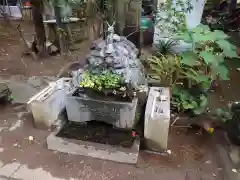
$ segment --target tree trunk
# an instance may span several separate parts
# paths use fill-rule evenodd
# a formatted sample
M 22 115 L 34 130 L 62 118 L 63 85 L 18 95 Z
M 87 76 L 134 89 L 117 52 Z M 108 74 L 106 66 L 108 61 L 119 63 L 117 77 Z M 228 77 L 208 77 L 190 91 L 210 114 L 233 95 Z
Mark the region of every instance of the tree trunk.
M 65 34 L 66 34 L 64 26 L 61 19 L 61 10 L 59 6 L 57 5 L 59 4 L 54 4 L 54 11 L 56 20 L 57 30 L 58 28 L 57 33 L 57 34 L 59 42 L 59 47 L 62 54 L 63 54 L 67 53 L 67 49 L 66 45 Z
M 43 6 L 42 1 L 40 0 L 36 0 L 32 1 L 32 12 L 33 20 L 35 28 L 36 36 L 37 43 L 39 47 L 39 51 L 38 54 L 40 57 L 44 57 L 48 56 L 46 46 L 46 36 L 44 27 L 42 14 Z

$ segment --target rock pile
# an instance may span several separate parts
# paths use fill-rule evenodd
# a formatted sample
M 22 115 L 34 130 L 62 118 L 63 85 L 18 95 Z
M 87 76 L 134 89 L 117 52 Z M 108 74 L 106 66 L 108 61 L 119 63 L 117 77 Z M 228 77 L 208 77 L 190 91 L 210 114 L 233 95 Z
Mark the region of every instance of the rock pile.
M 143 86 L 147 85 L 146 76 L 145 78 L 144 68 L 141 62 L 137 57 L 138 53 L 138 50 L 135 45 L 124 37 L 114 34 L 114 29 L 113 25 L 108 27 L 108 35 L 105 41 L 101 38 L 93 42 L 91 48 L 90 52 L 87 56 L 87 64 L 83 70 L 79 70 L 78 72 L 74 74 L 75 78 L 75 83 L 79 84 L 81 79 L 81 75 L 84 70 L 89 70 L 89 69 L 100 72 L 104 69 L 108 69 L 115 73 L 120 74 L 126 83 L 131 85 L 133 88 L 138 89 Z

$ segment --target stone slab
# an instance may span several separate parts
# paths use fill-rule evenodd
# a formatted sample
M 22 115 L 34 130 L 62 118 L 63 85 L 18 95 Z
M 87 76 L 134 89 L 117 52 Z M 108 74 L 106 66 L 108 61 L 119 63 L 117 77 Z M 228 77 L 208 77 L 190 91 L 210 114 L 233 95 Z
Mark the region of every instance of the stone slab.
M 56 151 L 58 151 L 71 154 L 80 155 L 96 158 L 101 159 L 114 161 L 123 163 L 136 164 L 138 159 L 140 143 L 140 139 L 136 139 L 131 148 L 125 148 L 102 144 L 85 141 L 63 138 L 55 136 L 60 132 L 60 131 L 64 124 L 62 122 L 62 125 L 60 126 L 53 132 L 47 137 L 47 145 L 48 149 Z
M 9 177 L 13 175 L 15 171 L 16 172 L 18 170 L 21 165 L 21 164 L 16 162 L 16 163 L 5 164 L 5 165 L 0 168 L 0 176 L 4 176 Z
M 54 177 L 50 174 L 52 173 L 46 171 L 41 168 L 33 169 L 28 168 L 28 166 L 26 165 L 22 165 L 11 177 L 16 179 L 29 180 L 63 180 L 65 179 Z

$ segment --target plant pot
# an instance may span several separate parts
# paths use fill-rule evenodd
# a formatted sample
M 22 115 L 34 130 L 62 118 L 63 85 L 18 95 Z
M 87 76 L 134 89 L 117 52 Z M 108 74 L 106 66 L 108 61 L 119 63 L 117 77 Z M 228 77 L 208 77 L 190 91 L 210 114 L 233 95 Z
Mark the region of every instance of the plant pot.
M 71 92 L 66 98 L 66 108 L 69 122 L 70 121 L 81 122 L 85 122 L 93 120 L 105 122 L 109 124 L 111 124 L 119 128 L 130 129 L 134 128 L 135 124 L 136 124 L 135 115 L 137 110 L 138 98 L 134 98 L 131 102 L 115 101 L 110 101 L 97 99 L 84 95 L 80 97 L 73 96 Z
M 132 101 L 133 97 L 129 96 L 125 96 L 124 98 L 122 92 L 116 91 L 116 94 L 113 94 L 114 89 L 106 89 L 103 91 L 98 91 L 94 89 L 90 88 L 84 88 L 82 89 L 77 89 L 73 94 L 73 96 L 80 97 L 84 94 L 91 98 L 99 100 L 111 101 L 115 101 L 130 102 Z

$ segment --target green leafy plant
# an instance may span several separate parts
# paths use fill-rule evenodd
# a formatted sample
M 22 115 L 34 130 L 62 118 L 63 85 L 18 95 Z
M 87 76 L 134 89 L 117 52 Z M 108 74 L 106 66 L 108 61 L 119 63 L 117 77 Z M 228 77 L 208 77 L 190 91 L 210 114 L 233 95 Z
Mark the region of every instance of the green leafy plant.
M 180 59 L 179 56 L 175 55 L 166 55 L 158 54 L 158 56 L 153 56 L 148 59 L 148 62 L 150 67 L 150 71 L 148 74 L 149 77 L 153 79 L 157 80 L 161 83 L 166 84 L 170 86 L 172 86 L 177 82 L 180 75 L 178 74 L 181 69 Z
M 192 95 L 190 92 L 182 88 L 177 87 L 173 87 L 172 90 L 172 95 L 171 104 L 174 110 L 175 109 L 178 113 L 185 112 L 190 112 L 195 115 L 197 115 L 201 114 L 205 111 L 206 105 L 207 107 L 208 101 L 207 96 L 203 93 L 202 93 L 197 96 Z
M 225 122 L 232 119 L 233 115 L 230 111 L 227 111 L 220 108 L 216 109 L 216 114 L 218 117 L 219 118 L 223 121 Z
M 172 47 L 176 45 L 177 43 L 176 41 L 172 40 L 168 39 L 170 40 L 160 40 L 158 44 L 155 45 L 156 51 L 156 56 L 163 55 L 173 54 L 173 52 Z
M 189 84 L 192 85 L 203 84 L 207 82 L 209 82 L 209 78 L 205 78 L 200 74 L 203 73 L 196 68 L 182 63 L 182 57 L 179 55 L 164 55 L 160 54 L 157 56 L 153 56 L 148 59 L 149 67 L 150 65 L 150 71 L 148 74 L 150 78 L 157 80 L 159 80 L 159 82 L 169 86 L 172 87 L 176 85 L 181 85 L 186 86 L 190 88 Z
M 187 30 L 186 23 L 186 15 L 184 14 L 191 12 L 191 11 L 193 8 L 193 7 L 190 0 L 176 0 L 175 4 L 174 5 L 172 0 L 167 0 L 163 3 L 159 5 L 161 6 L 158 8 L 158 10 L 156 18 L 156 22 L 158 25 L 159 30 L 160 28 L 161 33 L 166 34 L 174 34 L 180 31 L 185 31 Z
M 188 51 L 184 52 L 180 54 L 180 63 L 186 70 L 185 74 L 188 79 L 188 88 L 197 87 L 204 89 L 209 89 L 210 85 L 213 80 L 228 80 L 228 69 L 225 64 L 224 60 L 227 58 L 238 58 L 238 55 L 236 53 L 236 47 L 228 41 L 229 36 L 219 30 L 211 31 L 209 27 L 205 25 L 200 25 L 195 28 L 185 32 L 175 37 L 178 40 L 183 40 L 188 43 L 192 43 L 192 48 Z M 190 111 L 197 115 L 203 113 L 208 103 L 206 93 L 201 93 L 197 96 L 190 93 L 186 90 L 175 86 L 173 89 L 172 100 L 172 104 L 175 109 L 179 112 L 186 111 Z M 230 114 L 226 112 L 218 110 L 218 114 L 224 119 L 230 119 Z
M 238 58 L 238 55 L 236 53 L 236 47 L 228 41 L 229 36 L 223 32 L 218 30 L 211 31 L 209 27 L 205 25 L 199 25 L 199 26 L 186 32 L 176 36 L 174 38 L 179 40 L 183 40 L 188 43 L 192 43 L 192 49 L 188 51 L 181 54 L 182 60 L 181 58 L 181 63 L 199 69 L 202 73 L 202 78 L 208 79 L 210 76 L 212 80 L 220 79 L 221 80 L 228 80 L 228 69 L 224 62 L 225 58 Z
M 208 100 L 206 94 L 201 91 L 194 94 L 189 91 L 193 89 L 192 85 L 197 86 L 195 85 L 203 84 L 210 81 L 207 79 L 203 79 L 201 74 L 202 72 L 195 68 L 181 63 L 181 56 L 177 55 L 164 55 L 160 54 L 159 56 L 153 56 L 148 60 L 151 71 L 148 75 L 151 78 L 159 81 L 159 83 L 170 86 L 172 90 L 172 96 L 171 100 L 172 108 L 178 112 L 178 113 L 183 112 L 190 112 L 191 114 L 198 115 L 204 112 L 207 104 L 208 104 Z M 193 88 L 197 89 L 196 87 Z
M 128 84 L 124 83 L 121 76 L 112 72 L 109 70 L 104 70 L 100 72 L 98 70 L 96 71 L 85 71 L 80 82 L 80 87 L 84 89 L 85 93 L 86 93 L 91 96 L 101 95 L 101 96 L 117 98 L 119 100 L 127 101 L 132 100 L 136 95 L 137 97 L 137 91 L 134 89 Z
M 105 70 L 100 73 L 98 73 L 96 74 L 89 71 L 85 71 L 82 77 L 82 79 L 80 83 L 80 87 L 89 88 L 99 91 L 101 91 L 105 89 L 113 89 L 121 87 L 121 76 L 117 74 L 115 74 L 107 70 Z

